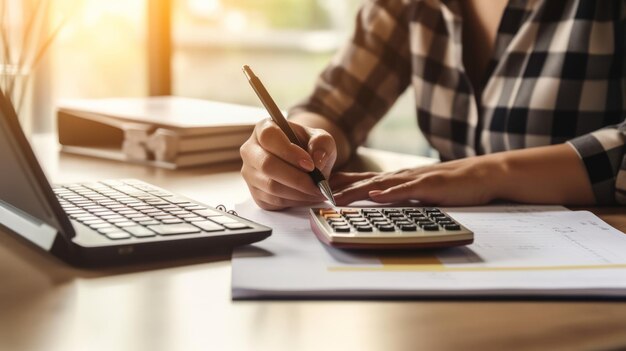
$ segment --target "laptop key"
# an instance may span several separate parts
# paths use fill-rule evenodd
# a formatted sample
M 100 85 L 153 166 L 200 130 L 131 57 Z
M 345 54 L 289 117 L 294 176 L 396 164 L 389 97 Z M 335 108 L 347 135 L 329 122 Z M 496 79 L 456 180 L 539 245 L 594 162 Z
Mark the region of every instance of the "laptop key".
M 202 230 L 207 232 L 224 231 L 224 228 L 220 225 L 210 221 L 201 221 L 199 222 L 193 222 L 193 226 L 194 225 L 202 229 Z
M 127 227 L 136 225 L 136 223 L 131 221 L 126 221 L 128 222 L 122 222 L 116 223 L 114 224 L 118 227 Z
M 163 218 L 162 223 L 167 224 L 172 224 L 183 223 L 183 221 L 179 219 L 175 218 L 173 219 L 164 219 Z
M 112 232 L 104 234 L 107 238 L 114 240 L 126 239 L 131 237 L 131 235 L 125 232 L 121 231 L 114 231 L 116 232 Z
M 108 227 L 106 228 L 101 228 L 97 229 L 98 232 L 102 234 L 105 234 L 114 232 L 118 232 L 121 231 L 117 228 L 113 227 Z
M 144 221 L 139 221 L 138 223 L 141 225 L 147 226 L 150 225 L 157 225 L 161 223 L 157 220 L 146 220 Z
M 155 232 L 160 235 L 170 235 L 187 234 L 198 233 L 201 231 L 198 227 L 185 223 L 180 224 L 170 224 L 152 225 L 147 227 Z
M 157 235 L 153 231 L 147 228 L 140 226 L 130 226 L 128 227 L 124 227 L 123 229 L 127 232 L 133 235 L 133 236 L 141 238 L 146 237 L 151 237 Z
M 248 225 L 241 223 L 227 223 L 223 225 L 225 227 L 232 230 L 236 230 L 250 228 Z
M 95 229 L 99 229 L 113 227 L 111 224 L 107 223 L 99 223 L 97 224 L 93 224 L 89 225 L 90 228 Z
M 238 223 L 238 221 L 232 218 L 225 216 L 215 216 L 213 217 L 209 217 L 210 220 L 220 224 L 233 223 Z

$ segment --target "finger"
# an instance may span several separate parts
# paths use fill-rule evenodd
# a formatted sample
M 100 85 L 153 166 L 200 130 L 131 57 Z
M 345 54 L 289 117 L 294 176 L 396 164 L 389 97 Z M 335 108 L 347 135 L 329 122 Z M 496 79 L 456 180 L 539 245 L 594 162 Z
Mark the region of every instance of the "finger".
M 309 206 L 316 203 L 318 203 L 321 201 L 296 201 L 274 196 L 260 189 L 250 186 L 249 187 L 250 191 L 252 195 L 255 200 L 262 208 L 274 210 L 283 209 L 291 207 Z M 261 203 L 268 206 L 265 207 L 261 206 Z
M 295 167 L 298 167 L 306 171 L 312 171 L 314 167 L 314 163 L 309 153 L 297 145 L 292 143 L 284 133 L 275 123 L 269 120 L 266 120 L 258 123 L 254 135 L 259 145 L 268 152 L 274 155 Z
M 254 179 L 249 173 L 257 172 L 270 177 L 274 180 L 290 188 L 296 189 L 304 193 L 315 196 L 321 193 L 318 188 L 313 182 L 307 172 L 295 167 L 265 150 L 258 145 L 252 143 L 247 151 L 249 161 L 244 164 L 252 169 L 245 169 L 247 179 Z M 262 188 L 261 183 L 256 185 Z
M 369 191 L 368 195 L 373 201 L 381 203 L 389 203 L 402 201 L 410 199 L 417 199 L 419 196 L 418 191 L 419 187 L 417 185 L 418 181 L 409 181 L 388 188 L 383 190 L 373 190 Z
M 336 146 L 334 138 L 327 132 L 321 129 L 317 129 L 309 128 L 309 134 L 308 151 L 312 156 L 313 161 L 318 169 L 322 170 L 325 174 L 329 174 L 336 160 L 337 156 Z
M 338 172 L 331 174 L 329 181 L 330 186 L 336 191 L 343 189 L 350 185 L 362 180 L 370 178 L 380 174 L 376 172 Z
M 296 201 L 319 202 L 325 200 L 321 193 L 313 195 L 306 193 L 294 188 L 289 187 L 271 178 L 271 177 L 260 172 L 257 172 L 244 165 L 241 172 L 248 185 L 260 189 L 273 196 Z
M 437 194 L 440 194 L 439 190 L 431 187 L 424 186 L 423 178 L 403 183 L 388 188 L 384 190 L 373 190 L 368 193 L 371 200 L 380 203 L 391 203 L 409 200 L 417 200 L 424 203 L 436 205 L 440 202 Z
M 407 180 L 391 175 L 380 175 L 372 178 L 360 181 L 334 195 L 337 203 L 343 205 L 351 203 L 355 201 L 369 199 L 369 192 L 373 190 L 384 190 L 392 186 L 402 183 Z

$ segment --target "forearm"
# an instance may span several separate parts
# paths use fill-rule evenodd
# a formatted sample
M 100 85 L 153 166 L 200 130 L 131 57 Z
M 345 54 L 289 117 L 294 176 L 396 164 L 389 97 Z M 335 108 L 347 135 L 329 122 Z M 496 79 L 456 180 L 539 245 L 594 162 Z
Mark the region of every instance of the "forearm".
M 289 120 L 309 127 L 322 129 L 331 134 L 335 141 L 337 149 L 337 159 L 334 167 L 335 169 L 345 164 L 351 156 L 353 148 L 345 134 L 337 125 L 328 119 L 315 113 L 307 112 L 300 112 L 289 117 Z
M 559 204 L 576 205 L 587 205 L 594 204 L 595 200 L 587 174 L 581 160 L 574 149 L 570 145 L 564 144 L 504 152 L 485 156 L 487 162 L 491 162 L 498 170 L 494 178 L 489 177 L 488 182 L 495 182 L 493 198 L 525 203 Z

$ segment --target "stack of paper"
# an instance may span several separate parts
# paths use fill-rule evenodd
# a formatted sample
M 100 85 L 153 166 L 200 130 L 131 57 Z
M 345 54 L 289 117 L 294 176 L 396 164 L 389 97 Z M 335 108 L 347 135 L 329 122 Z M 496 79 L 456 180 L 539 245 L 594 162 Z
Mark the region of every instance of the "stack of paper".
M 166 96 L 167 97 L 125 98 L 65 101 L 61 104 L 57 112 L 59 141 L 63 151 L 87 155 L 148 164 L 168 168 L 175 168 L 239 160 L 239 148 L 250 135 L 256 123 L 268 116 L 266 111 L 260 108 L 194 99 Z
M 308 209 L 293 209 L 281 212 L 263 211 L 250 201 L 237 207 L 237 212 L 245 217 L 273 227 L 273 236 L 255 245 L 236 249 L 233 255 L 232 280 L 233 298 L 320 297 L 366 297 L 513 296 L 590 297 L 626 297 L 626 236 L 588 211 L 570 211 L 560 206 L 493 206 L 445 209 L 448 213 L 475 233 L 475 242 L 467 246 L 442 250 L 414 250 L 403 252 L 371 252 L 340 250 L 323 245 L 311 231 L 307 218 Z

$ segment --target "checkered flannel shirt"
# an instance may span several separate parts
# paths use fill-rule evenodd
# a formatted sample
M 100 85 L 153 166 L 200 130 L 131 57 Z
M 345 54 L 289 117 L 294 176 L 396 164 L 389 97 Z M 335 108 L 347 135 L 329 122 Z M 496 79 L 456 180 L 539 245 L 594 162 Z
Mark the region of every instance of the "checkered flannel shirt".
M 367 0 L 359 13 L 353 38 L 337 54 L 321 75 L 311 96 L 291 110 L 290 115 L 305 110 L 325 116 L 340 126 L 354 146 L 363 143 L 368 133 L 406 88 L 411 85 L 414 93 L 418 124 L 425 136 L 444 161 L 495 152 L 567 142 L 577 151 L 587 171 L 597 202 L 601 204 L 626 204 L 626 65 L 625 46 L 626 0 L 510 0 L 503 14 L 481 96 L 477 97 L 462 64 L 462 12 L 457 0 Z

